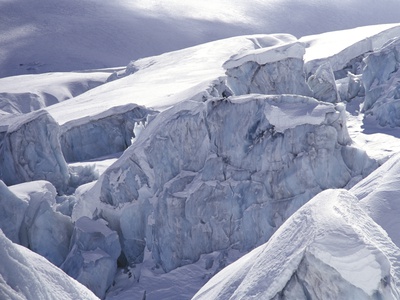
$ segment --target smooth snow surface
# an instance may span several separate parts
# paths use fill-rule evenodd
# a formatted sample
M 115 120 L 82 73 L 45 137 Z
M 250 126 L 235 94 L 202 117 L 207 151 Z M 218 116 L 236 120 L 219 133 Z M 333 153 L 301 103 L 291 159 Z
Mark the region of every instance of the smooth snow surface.
M 376 297 L 383 299 L 398 299 L 400 295 L 400 269 L 397 263 L 400 257 L 400 249 L 393 244 L 386 234 L 362 209 L 358 204 L 358 199 L 345 190 L 328 190 L 317 195 L 292 216 L 274 235 L 266 244 L 254 250 L 226 268 L 214 277 L 195 295 L 193 299 L 302 299 L 370 299 Z
M 237 35 L 260 33 L 289 33 L 298 37 L 318 33 L 375 24 L 399 22 L 400 3 L 395 0 L 383 0 L 378 2 L 371 0 L 349 0 L 344 3 L 328 2 L 317 0 L 279 0 L 255 1 L 233 0 L 179 1 L 143 0 L 139 1 L 119 0 L 108 2 L 100 2 L 92 0 L 59 0 L 55 6 L 52 0 L 8 0 L 0 2 L 0 77 L 22 74 L 89 69 L 122 66 L 127 64 L 130 60 L 179 49 L 210 41 Z
M 56 300 L 63 299 L 68 300 L 85 299 L 98 299 L 92 292 L 76 281 L 67 275 L 44 258 L 37 254 L 21 246 L 12 243 L 0 229 L 0 255 L 1 259 L 0 268 L 0 299 L 26 299 L 30 300 L 41 299 L 52 299 Z

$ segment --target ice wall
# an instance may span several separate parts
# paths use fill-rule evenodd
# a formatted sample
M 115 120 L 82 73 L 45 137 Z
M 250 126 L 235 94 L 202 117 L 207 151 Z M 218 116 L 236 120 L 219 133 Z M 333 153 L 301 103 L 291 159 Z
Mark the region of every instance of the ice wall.
M 97 206 L 101 216 L 109 220 L 114 228 L 121 232 L 122 250 L 129 262 L 142 261 L 145 244 L 149 247 L 155 260 L 167 271 L 197 260 L 201 254 L 231 247 L 242 250 L 249 250 L 269 238 L 276 229 L 295 211 L 321 190 L 332 187 L 345 187 L 355 175 L 365 176 L 376 167 L 376 163 L 368 158 L 363 151 L 351 147 L 345 124 L 345 115 L 342 107 L 317 101 L 307 97 L 290 95 L 268 96 L 249 95 L 225 100 L 213 99 L 204 103 L 194 102 L 185 102 L 158 115 L 119 160 L 108 169 L 93 188 L 86 193 L 74 211 L 75 219 L 81 214 L 91 214 Z
M 103 298 L 108 287 L 112 284 L 117 267 L 117 259 L 121 253 L 121 249 L 118 236 L 116 232 L 109 229 L 103 220 L 92 220 L 86 217 L 83 217 L 76 221 L 71 241 L 70 251 L 65 261 L 61 267 L 65 272 L 86 286 L 95 293 L 98 297 Z
M 295 213 L 271 238 L 267 243 L 259 247 L 224 269 L 210 280 L 192 299 L 206 299 L 360 299 L 398 299 L 400 295 L 400 269 L 398 265 L 400 250 L 388 237 L 384 231 L 359 206 L 357 197 L 344 190 L 330 190 L 320 193 Z
M 62 126 L 62 132 L 60 142 L 65 159 L 69 162 L 82 161 L 124 151 L 127 147 L 131 145 L 131 140 L 135 137 L 134 132 L 134 126 L 147 124 L 147 116 L 156 112 L 133 104 L 113 108 L 104 115 L 71 121 Z
M 253 93 L 266 94 L 296 94 L 300 95 L 311 96 L 311 92 L 305 81 L 305 75 L 303 69 L 303 56 L 305 52 L 304 44 L 298 42 L 297 39 L 289 35 L 283 35 L 278 37 L 276 42 L 271 46 L 253 50 L 246 51 L 233 56 L 223 65 L 226 70 L 227 80 L 227 84 L 235 95 L 240 95 Z
M 49 180 L 56 188 L 59 193 L 63 193 L 66 189 L 69 177 L 67 165 L 62 154 L 59 138 L 60 130 L 58 125 L 50 115 L 45 111 L 39 111 L 16 117 L 9 119 L 10 124 L 1 142 L 0 155 L 0 177 L 7 185 L 36 180 Z
M 392 126 L 390 127 L 400 126 L 400 44 L 400 37 L 390 41 L 381 49 L 374 52 L 367 56 L 364 61 L 365 65 L 362 77 L 365 90 L 365 98 L 363 111 L 374 116 L 381 126 Z

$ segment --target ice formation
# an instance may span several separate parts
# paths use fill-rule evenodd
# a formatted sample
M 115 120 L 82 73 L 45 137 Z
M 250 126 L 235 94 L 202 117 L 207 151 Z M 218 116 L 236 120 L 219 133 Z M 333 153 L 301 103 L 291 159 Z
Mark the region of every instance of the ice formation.
M 3 126 L 3 136 L 0 140 L 1 145 L 0 152 L 0 177 L 7 185 L 11 185 L 24 182 L 36 180 L 48 180 L 56 187 L 58 192 L 62 193 L 66 190 L 69 178 L 68 168 L 62 153 L 60 143 L 60 131 L 59 126 L 49 114 L 45 111 L 37 111 L 27 114 L 10 118 L 4 121 L 12 123 Z
M 233 56 L 227 61 L 223 65 L 226 70 L 227 78 L 227 85 L 235 95 L 240 95 L 253 93 L 266 94 L 295 94 L 307 96 L 311 95 L 310 90 L 305 81 L 305 76 L 303 68 L 303 56 L 305 52 L 305 48 L 303 44 L 298 42 L 296 38 L 290 35 L 282 35 L 270 35 L 268 40 L 265 39 L 261 48 L 242 52 Z
M 193 299 L 308 299 L 398 299 L 400 295 L 400 270 L 398 263 L 400 256 L 400 249 L 396 247 L 381 228 L 361 208 L 356 197 L 344 190 L 327 190 L 316 196 L 294 214 L 271 238 L 267 243 L 254 250 L 226 268 L 215 276 L 195 295 Z
M 267 241 L 277 227 L 302 205 L 323 189 L 334 187 L 344 187 L 357 175 L 365 176 L 376 167 L 376 163 L 368 158 L 363 152 L 350 146 L 342 108 L 307 97 L 291 95 L 263 96 L 258 94 L 226 99 L 214 99 L 203 103 L 188 101 L 158 115 L 121 158 L 106 171 L 92 189 L 86 192 L 74 211 L 74 219 L 83 214 L 92 215 L 96 207 L 101 210 L 95 213 L 109 220 L 116 230 L 121 232 L 122 250 L 130 263 L 141 261 L 146 243 L 155 259 L 167 271 L 197 260 L 201 254 L 231 247 L 242 250 L 249 250 L 263 241 Z
M 44 258 L 26 248 L 13 243 L 6 237 L 0 228 L 0 255 L 1 259 L 0 268 L 0 299 L 36 299 L 57 300 L 61 299 L 70 300 L 83 299 L 87 300 L 94 299 L 98 299 L 91 291 L 67 275 Z
M 76 279 L 81 283 L 85 285 L 99 297 L 103 298 L 106 291 L 113 281 L 117 267 L 117 260 L 121 251 L 118 235 L 115 231 L 110 230 L 106 225 L 104 220 L 92 220 L 86 217 L 83 217 L 76 221 L 71 241 L 70 251 L 65 261 L 61 267 L 67 274 Z
M 368 114 L 373 115 L 381 126 L 392 126 L 390 127 L 400 126 L 400 44 L 400 37 L 390 41 L 382 48 L 368 55 L 365 59 L 365 67 L 363 71 L 362 78 L 365 90 L 365 98 L 363 110 Z

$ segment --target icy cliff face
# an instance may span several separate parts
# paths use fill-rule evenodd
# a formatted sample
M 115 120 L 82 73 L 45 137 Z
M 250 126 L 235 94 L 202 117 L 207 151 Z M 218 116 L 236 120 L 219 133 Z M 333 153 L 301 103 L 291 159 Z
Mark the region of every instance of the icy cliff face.
M 50 115 L 45 111 L 39 111 L 28 114 L 12 118 L 1 142 L 0 155 L 0 177 L 7 185 L 11 185 L 24 182 L 36 180 L 49 180 L 56 188 L 59 193 L 63 193 L 66 189 L 69 177 L 67 165 L 62 154 L 59 139 L 60 130 L 58 125 Z
M 0 229 L 0 255 L 1 259 L 0 270 L 0 299 L 52 299 L 56 300 L 63 299 L 69 300 L 84 299 L 98 299 L 91 291 L 71 278 L 44 258 L 37 254 L 21 246 L 12 243 Z
M 266 94 L 295 94 L 307 96 L 312 95 L 305 81 L 305 76 L 303 68 L 303 56 L 305 52 L 304 45 L 298 42 L 296 38 L 290 35 L 281 35 L 270 35 L 268 43 L 264 44 L 262 48 L 242 52 L 233 56 L 223 65 L 226 70 L 227 79 L 227 84 L 235 95 L 240 95 L 253 93 Z
M 195 295 L 193 299 L 369 299 L 373 298 L 384 299 L 398 299 L 400 295 L 400 269 L 397 263 L 400 257 L 400 249 L 395 246 L 385 233 L 363 210 L 358 204 L 358 199 L 346 190 L 329 190 L 321 193 L 315 197 L 294 214 L 273 236 L 266 244 L 254 250 L 223 270 L 215 276 Z
M 70 251 L 67 258 L 61 267 L 65 272 L 86 286 L 99 297 L 103 298 L 107 289 L 112 283 L 117 267 L 117 258 L 119 257 L 121 250 L 119 242 L 118 234 L 108 228 L 103 220 L 92 220 L 86 217 L 83 217 L 76 221 L 71 241 Z
M 365 58 L 365 66 L 362 77 L 365 90 L 365 98 L 363 110 L 368 114 L 373 115 L 381 126 L 392 126 L 390 127 L 400 126 L 400 86 L 399 82 L 400 78 L 400 38 L 396 38 L 387 43 L 383 48 L 372 53 Z
M 124 151 L 127 147 L 131 145 L 131 141 L 135 136 L 134 132 L 135 126 L 143 126 L 147 124 L 147 118 L 149 114 L 154 114 L 157 112 L 135 105 L 127 105 L 120 107 L 114 107 L 108 115 L 78 120 L 65 124 L 61 127 L 62 131 L 60 142 L 65 159 L 69 162 L 78 161 L 82 161 Z
M 141 261 L 146 243 L 156 261 L 167 271 L 197 260 L 201 254 L 231 247 L 242 250 L 249 250 L 269 238 L 277 227 L 302 205 L 324 188 L 346 186 L 354 176 L 365 176 L 377 165 L 361 151 L 347 145 L 351 143 L 346 130 L 343 108 L 307 97 L 290 95 L 268 96 L 249 95 L 225 100 L 214 99 L 203 103 L 188 101 L 158 115 L 119 160 L 108 169 L 93 188 L 86 193 L 73 212 L 75 220 L 82 214 L 92 215 L 96 206 L 101 210 L 96 213 L 109 220 L 113 228 L 121 232 L 122 250 L 129 262 Z

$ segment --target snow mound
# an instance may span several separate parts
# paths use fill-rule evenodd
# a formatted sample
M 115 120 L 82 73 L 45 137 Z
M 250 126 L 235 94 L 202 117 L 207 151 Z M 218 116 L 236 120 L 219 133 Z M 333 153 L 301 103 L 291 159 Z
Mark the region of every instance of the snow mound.
M 184 102 L 159 114 L 142 133 L 135 142 L 100 178 L 94 187 L 85 192 L 74 209 L 73 218 L 77 219 L 83 215 L 98 215 L 108 220 L 113 229 L 121 232 L 122 250 L 129 263 L 141 262 L 145 245 L 149 247 L 155 260 L 167 271 L 197 260 L 201 254 L 232 247 L 241 250 L 249 250 L 269 238 L 277 227 L 302 205 L 323 189 L 331 187 L 344 187 L 356 176 L 365 176 L 376 167 L 376 163 L 368 158 L 363 151 L 347 146 L 351 142 L 346 131 L 344 108 L 303 96 L 289 95 L 266 96 L 248 95 L 223 99 L 214 99 L 204 102 Z
M 396 245 L 400 248 L 400 235 L 398 229 L 400 225 L 399 215 L 400 211 L 400 203 L 399 198 L 400 192 L 400 155 L 396 154 L 366 178 L 360 182 L 351 189 L 352 193 L 357 196 L 360 201 L 360 205 L 365 209 L 375 222 L 385 229 L 389 236 Z
M 223 270 L 215 276 L 195 295 L 193 299 L 344 299 L 398 299 L 400 295 L 400 270 L 398 263 L 400 256 L 400 249 L 393 244 L 386 234 L 361 208 L 356 197 L 344 190 L 326 190 L 312 199 L 283 224 L 267 243 L 254 250 Z
M 1 258 L 0 271 L 0 298 L 5 299 L 52 299 L 56 300 L 63 299 L 69 299 L 73 300 L 80 299 L 98 299 L 94 294 L 82 285 L 67 275 L 44 258 L 21 246 L 12 243 L 0 229 L 0 254 Z

